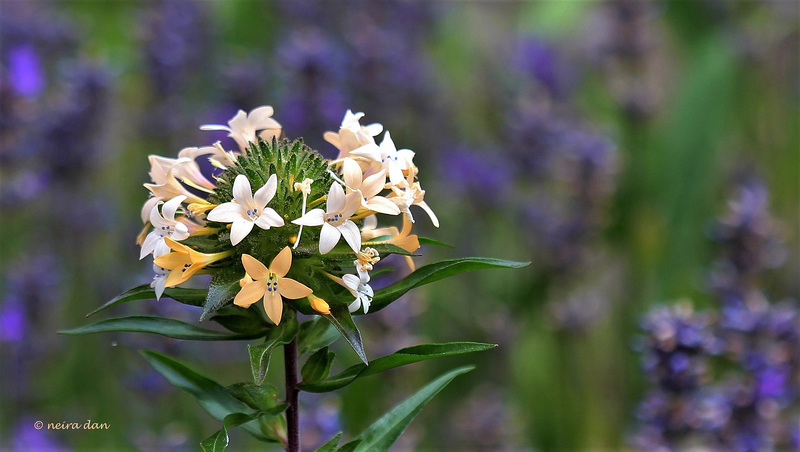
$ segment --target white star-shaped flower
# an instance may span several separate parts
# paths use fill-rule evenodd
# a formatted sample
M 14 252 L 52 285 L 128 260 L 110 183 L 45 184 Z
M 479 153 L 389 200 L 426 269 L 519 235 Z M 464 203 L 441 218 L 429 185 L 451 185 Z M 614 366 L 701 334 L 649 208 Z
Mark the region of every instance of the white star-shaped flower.
M 209 125 L 202 125 L 199 129 L 208 131 L 221 130 L 228 131 L 230 137 L 236 141 L 242 151 L 246 153 L 248 142 L 256 142 L 256 131 L 266 129 L 259 136 L 265 139 L 269 139 L 280 134 L 281 126 L 276 120 L 271 117 L 275 110 L 270 106 L 263 106 L 254 109 L 248 114 L 241 110 L 228 122 L 228 126 L 218 125 L 213 124 Z
M 409 170 L 413 164 L 412 161 L 415 153 L 408 149 L 397 149 L 388 131 L 386 131 L 383 139 L 379 147 L 380 150 L 382 169 L 386 170 L 391 184 L 396 185 L 402 184 L 404 180 L 404 170 Z
M 360 165 L 354 160 L 350 158 L 344 158 L 342 167 L 343 177 L 348 189 L 359 194 L 361 206 L 369 210 L 390 215 L 398 215 L 401 211 L 395 203 L 382 196 L 377 195 L 384 189 L 386 178 L 386 171 L 382 170 L 377 173 L 364 178 Z
M 364 313 L 367 314 L 374 295 L 374 291 L 368 283 L 370 278 L 367 272 L 358 270 L 358 276 L 351 274 L 347 274 L 342 277 L 343 286 L 356 298 L 348 307 L 348 311 L 352 313 L 363 307 Z
M 366 154 L 369 159 L 377 160 L 379 155 L 373 137 L 379 134 L 383 130 L 383 126 L 377 122 L 366 126 L 362 126 L 359 121 L 364 116 L 364 112 L 353 113 L 348 109 L 343 119 L 338 133 L 332 132 L 325 132 L 324 139 L 336 147 L 340 152 L 336 160 L 339 160 L 347 156 L 350 152 L 360 149 L 362 154 Z
M 357 192 L 345 195 L 344 190 L 339 184 L 333 183 L 329 191 L 325 211 L 319 208 L 313 209 L 299 218 L 292 221 L 294 224 L 306 226 L 323 226 L 320 235 L 319 249 L 321 254 L 326 254 L 332 250 L 342 236 L 356 253 L 361 249 L 361 237 L 359 229 L 354 222 L 349 219 L 356 211 L 360 205 L 360 196 Z
M 234 246 L 241 242 L 252 230 L 255 225 L 267 231 L 271 227 L 279 227 L 284 225 L 284 221 L 275 210 L 266 206 L 273 198 L 277 189 L 277 178 L 275 174 L 270 177 L 265 185 L 252 194 L 250 183 L 246 176 L 239 174 L 234 181 L 233 190 L 234 200 L 219 205 L 208 213 L 207 218 L 210 221 L 226 223 L 232 223 L 231 230 L 231 242 Z
M 152 253 L 154 258 L 170 252 L 170 249 L 165 241 L 165 237 L 169 237 L 174 240 L 179 241 L 189 237 L 189 230 L 185 224 L 175 219 L 175 215 L 177 210 L 181 204 L 186 198 L 185 196 L 178 196 L 165 203 L 164 203 L 160 213 L 158 207 L 162 202 L 157 202 L 152 208 L 149 215 L 150 221 L 154 229 L 147 235 L 142 245 L 140 253 L 140 260 Z

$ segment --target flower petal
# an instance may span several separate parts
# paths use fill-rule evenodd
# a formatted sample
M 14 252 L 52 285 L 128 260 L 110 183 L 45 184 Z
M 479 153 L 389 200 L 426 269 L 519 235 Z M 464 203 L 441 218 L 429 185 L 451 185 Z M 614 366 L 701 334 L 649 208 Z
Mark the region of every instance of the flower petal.
M 250 183 L 247 177 L 241 174 L 235 178 L 233 187 L 233 191 L 234 199 L 240 204 L 244 206 L 250 205 L 253 201 L 253 196 Z
M 358 227 L 352 221 L 348 220 L 336 228 L 344 237 L 347 242 L 351 247 L 355 253 L 359 252 L 361 245 L 361 236 Z M 323 231 L 324 233 L 324 226 Z
M 352 296 L 357 296 L 357 290 L 360 283 L 360 279 L 358 276 L 351 274 L 347 274 L 342 276 L 342 280 L 346 288 L 354 295 Z
M 324 213 L 325 213 L 322 209 L 316 208 L 318 209 L 313 209 L 304 215 L 299 218 L 292 220 L 292 223 L 297 225 L 312 226 L 319 226 L 324 224 Z
M 338 242 L 341 236 L 341 233 L 339 229 L 327 223 L 323 223 L 320 235 L 319 249 L 321 254 L 326 254 L 331 251 Z
M 259 300 L 263 296 L 266 291 L 266 281 L 260 280 L 246 284 L 237 294 L 234 299 L 234 304 L 238 306 L 246 308 Z
M 140 260 L 154 251 L 156 243 L 162 238 L 154 231 L 151 231 L 146 237 L 142 245 L 140 252 Z
M 356 161 L 350 158 L 345 158 L 343 162 L 342 171 L 344 180 L 348 188 L 352 190 L 358 190 L 362 185 L 362 180 L 363 176 L 361 168 Z
M 141 215 L 142 223 L 146 223 L 149 221 L 151 210 L 162 200 L 157 197 L 150 197 L 144 204 L 141 211 Z
M 420 202 L 416 205 L 418 205 L 423 208 L 423 209 L 429 216 L 434 226 L 438 228 L 439 227 L 439 223 L 438 219 L 435 214 L 425 201 Z
M 391 215 L 396 215 L 400 214 L 400 210 L 397 205 L 393 202 L 384 197 L 380 196 L 375 196 L 367 201 L 367 205 L 369 209 L 381 213 Z
M 278 254 L 272 261 L 269 268 L 269 272 L 277 274 L 276 275 L 280 278 L 284 277 L 288 272 L 291 266 L 292 260 L 292 256 L 291 249 L 287 246 L 282 249 Z
M 236 245 L 242 241 L 252 230 L 255 223 L 251 220 L 239 219 L 234 221 L 231 228 L 231 233 L 230 237 L 232 245 Z
M 326 206 L 326 212 L 329 213 L 340 212 L 344 208 L 345 204 L 345 194 L 343 188 L 337 183 L 333 183 L 329 191 Z
M 249 123 L 257 125 L 268 120 L 274 113 L 273 107 L 269 106 L 261 106 L 250 111 L 248 117 Z M 255 128 L 263 128 L 258 126 Z
M 360 190 L 359 192 L 351 193 L 345 196 L 345 204 L 342 210 L 342 214 L 343 218 L 350 218 L 358 209 L 361 205 L 362 196 Z
M 312 289 L 297 281 L 289 278 L 280 278 L 278 282 L 278 292 L 284 297 L 291 299 L 298 299 L 303 298 L 309 295 L 313 292 Z
M 227 202 L 217 206 L 209 212 L 206 218 L 210 221 L 225 223 L 231 223 L 237 220 L 246 218 L 243 213 L 243 206 L 234 202 Z
M 265 208 L 261 214 L 257 219 L 255 223 L 259 228 L 267 230 L 271 227 L 280 227 L 284 225 L 284 220 L 277 213 L 274 209 L 270 208 Z
M 266 266 L 258 260 L 252 256 L 248 254 L 242 254 L 242 263 L 248 275 L 252 278 L 256 280 L 260 280 L 266 278 L 269 272 Z
M 178 208 L 181 204 L 186 198 L 183 194 L 172 199 L 165 203 L 162 207 L 162 214 L 163 218 L 171 222 L 175 222 L 175 214 Z
M 282 314 L 283 304 L 281 296 L 280 296 L 273 292 L 272 295 L 268 293 L 264 295 L 263 302 L 265 311 L 268 317 L 277 325 L 281 322 Z
M 200 130 L 209 131 L 226 131 L 230 132 L 232 130 L 227 126 L 211 124 L 206 124 L 208 125 L 202 125 L 200 126 Z
M 269 177 L 269 178 L 265 185 L 257 190 L 254 196 L 254 201 L 256 206 L 261 210 L 271 201 L 274 196 L 276 192 L 277 186 L 277 176 L 274 174 Z
M 364 179 L 361 185 L 361 190 L 364 196 L 364 197 L 371 198 L 377 195 L 384 188 L 386 179 L 386 174 L 385 170 L 382 170 L 377 173 L 370 176 Z

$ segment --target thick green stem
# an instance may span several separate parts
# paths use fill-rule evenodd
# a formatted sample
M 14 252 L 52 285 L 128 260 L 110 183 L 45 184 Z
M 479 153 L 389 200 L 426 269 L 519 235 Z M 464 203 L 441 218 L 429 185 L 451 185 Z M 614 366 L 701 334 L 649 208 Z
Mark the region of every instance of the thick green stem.
M 298 381 L 298 354 L 297 339 L 296 337 L 289 344 L 284 345 L 285 376 L 286 392 L 286 402 L 289 406 L 286 411 L 287 423 L 287 437 L 288 443 L 286 449 L 289 452 L 300 452 L 299 423 L 299 391 L 296 386 Z

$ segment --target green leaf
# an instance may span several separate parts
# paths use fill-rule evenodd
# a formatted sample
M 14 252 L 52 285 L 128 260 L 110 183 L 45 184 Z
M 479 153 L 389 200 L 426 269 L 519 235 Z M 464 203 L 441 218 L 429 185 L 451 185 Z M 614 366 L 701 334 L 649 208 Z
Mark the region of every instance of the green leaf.
M 276 387 L 268 384 L 263 384 L 259 386 L 248 382 L 239 382 L 225 388 L 228 393 L 252 408 L 266 413 L 272 415 L 280 414 L 288 408 L 288 404 L 282 402 L 278 396 L 278 391 Z
M 301 370 L 302 381 L 308 383 L 316 382 L 326 378 L 330 374 L 330 369 L 335 357 L 334 353 L 328 351 L 328 347 L 324 347 L 309 357 Z
M 241 413 L 250 414 L 254 411 L 246 404 L 232 396 L 219 384 L 195 371 L 184 364 L 170 357 L 151 350 L 142 350 L 140 352 L 153 368 L 164 377 L 173 385 L 186 392 L 194 398 L 202 408 L 218 421 L 224 421 L 227 416 L 234 413 Z M 280 438 L 276 436 L 265 436 L 257 422 L 249 422 L 242 425 L 242 429 L 261 441 L 280 442 Z
M 89 313 L 87 317 L 91 316 L 112 306 L 130 301 L 145 299 L 156 299 L 155 290 L 147 284 L 143 284 L 127 291 L 115 297 L 100 307 Z M 167 288 L 164 292 L 163 296 L 191 306 L 202 306 L 206 296 L 206 289 L 188 289 L 174 287 L 176 288 Z
M 441 261 L 420 267 L 403 279 L 383 289 L 376 291 L 370 309 L 370 313 L 381 310 L 413 288 L 434 282 L 444 278 L 468 271 L 493 268 L 520 268 L 528 266 L 531 262 L 519 262 L 490 258 L 472 257 Z
M 260 314 L 261 310 L 252 308 L 244 308 L 233 305 L 225 306 L 215 312 L 210 320 L 219 324 L 231 331 L 244 334 L 257 334 L 264 337 L 272 325 L 266 321 L 264 316 Z
M 315 452 L 336 452 L 336 447 L 342 436 L 344 432 L 339 432 L 333 437 L 317 449 Z
M 238 413 L 232 413 L 225 417 L 223 421 L 223 427 L 218 431 L 207 439 L 200 443 L 203 452 L 224 452 L 229 443 L 229 439 L 228 430 L 239 426 L 243 424 L 257 419 L 266 413 L 257 412 L 252 414 Z
M 323 316 L 329 320 L 351 346 L 364 364 L 369 364 L 364 350 L 360 333 L 355 324 L 350 314 L 346 305 L 334 305 L 330 307 L 331 314 Z
M 328 392 L 336 390 L 348 385 L 357 379 L 371 375 L 393 368 L 434 358 L 487 350 L 497 346 L 493 344 L 470 342 L 452 342 L 450 343 L 443 343 L 423 344 L 401 349 L 392 354 L 375 359 L 369 365 L 357 364 L 350 367 L 340 373 L 325 380 L 315 383 L 305 383 L 298 385 L 299 389 L 309 392 Z
M 133 332 L 150 333 L 178 339 L 205 341 L 222 340 L 245 340 L 252 339 L 262 336 L 258 334 L 249 334 L 233 333 L 209 330 L 177 320 L 155 316 L 130 316 L 128 317 L 107 319 L 88 325 L 67 330 L 61 330 L 58 334 L 73 335 L 81 335 L 110 332 Z
M 268 371 L 272 351 L 277 346 L 289 344 L 296 335 L 299 329 L 294 311 L 287 310 L 284 315 L 280 325 L 274 327 L 266 338 L 264 343 L 254 346 L 248 345 L 252 374 L 256 385 L 261 385 Z
M 312 353 L 323 347 L 329 346 L 340 336 L 333 324 L 321 317 L 317 317 L 316 319 L 305 322 L 300 325 L 300 330 L 298 334 L 298 348 L 301 353 Z
M 234 267 L 227 267 L 216 272 L 210 281 L 200 320 L 201 321 L 205 320 L 210 315 L 233 299 L 240 289 L 239 282 L 242 276 Z
M 387 451 L 426 404 L 457 376 L 470 371 L 475 367 L 467 366 L 455 369 L 441 376 L 395 407 L 361 433 L 355 440 L 343 446 L 340 450 L 352 450 L 356 452 L 364 452 Z M 357 445 L 353 443 L 360 441 Z
M 422 246 L 423 245 L 430 245 L 441 246 L 445 247 L 454 248 L 454 246 L 444 242 L 434 239 L 426 237 L 418 237 L 419 244 Z

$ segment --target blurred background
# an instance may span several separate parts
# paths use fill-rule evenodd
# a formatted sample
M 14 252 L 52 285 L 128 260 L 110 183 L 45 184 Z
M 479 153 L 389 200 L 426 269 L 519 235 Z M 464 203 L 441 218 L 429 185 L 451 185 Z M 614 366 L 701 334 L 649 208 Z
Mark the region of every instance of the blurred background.
M 797 1 L 606 1 L 530 2 L 82 1 L 45 2 L 0 0 L 0 251 L 0 450 L 194 450 L 219 424 L 147 366 L 136 350 L 146 348 L 168 352 L 226 385 L 250 378 L 244 343 L 197 343 L 124 333 L 82 337 L 58 336 L 56 330 L 86 324 L 85 314 L 117 294 L 152 278 L 150 263 L 138 260 L 139 209 L 145 200 L 149 153 L 174 157 L 182 147 L 207 145 L 222 137 L 199 131 L 199 124 L 225 124 L 238 110 L 271 104 L 288 137 L 300 137 L 329 158 L 336 150 L 322 139 L 323 131 L 336 131 L 347 107 L 367 114 L 362 123 L 382 122 L 399 146 L 414 150 L 427 200 L 442 221 L 438 230 L 422 215 L 415 225 L 419 233 L 456 246 L 423 250 L 417 264 L 472 254 L 534 262 L 526 270 L 474 272 L 418 289 L 380 313 L 358 319 L 370 358 L 416 343 L 473 340 L 500 344 L 490 352 L 417 364 L 363 380 L 334 395 L 302 394 L 303 448 L 313 449 L 341 429 L 353 435 L 436 375 L 464 363 L 475 363 L 478 369 L 454 381 L 424 409 L 396 446 L 396 450 L 510 451 L 657 450 L 699 448 L 715 450 L 795 450 L 800 443 L 800 275 L 799 8 Z M 157 314 L 196 322 L 199 312 L 166 299 L 118 307 L 111 315 Z M 110 422 L 108 431 L 53 431 L 33 429 L 35 422 Z M 246 435 L 234 431 L 230 450 L 264 450 Z M 342 366 L 357 359 L 344 345 L 338 352 Z

